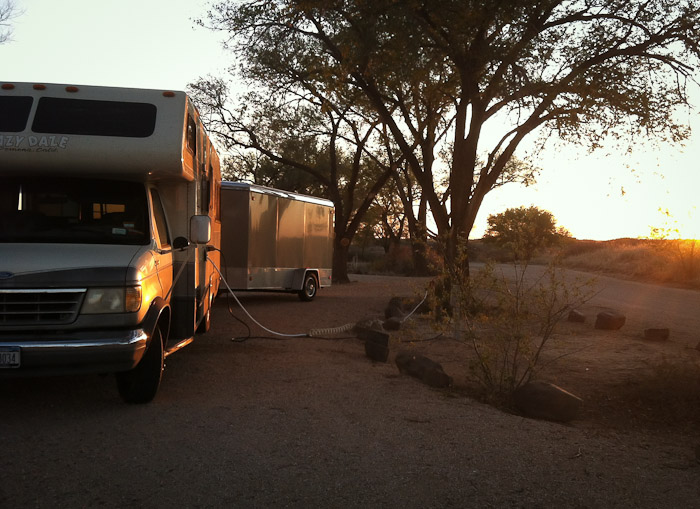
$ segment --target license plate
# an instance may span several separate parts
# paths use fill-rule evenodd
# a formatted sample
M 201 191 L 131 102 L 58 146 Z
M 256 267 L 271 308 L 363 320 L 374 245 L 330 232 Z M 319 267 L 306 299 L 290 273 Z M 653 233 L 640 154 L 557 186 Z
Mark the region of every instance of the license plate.
M 16 368 L 20 367 L 20 347 L 0 347 L 0 368 Z

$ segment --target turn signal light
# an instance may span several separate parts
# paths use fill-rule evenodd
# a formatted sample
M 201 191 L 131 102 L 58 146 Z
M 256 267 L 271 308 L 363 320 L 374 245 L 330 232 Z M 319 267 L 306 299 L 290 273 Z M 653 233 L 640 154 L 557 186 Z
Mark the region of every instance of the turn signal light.
M 74 93 L 79 91 L 78 87 L 74 86 L 68 86 L 64 89 L 68 92 Z
M 16 87 L 12 84 L 8 83 L 3 83 L 1 87 L 3 90 L 12 90 Z

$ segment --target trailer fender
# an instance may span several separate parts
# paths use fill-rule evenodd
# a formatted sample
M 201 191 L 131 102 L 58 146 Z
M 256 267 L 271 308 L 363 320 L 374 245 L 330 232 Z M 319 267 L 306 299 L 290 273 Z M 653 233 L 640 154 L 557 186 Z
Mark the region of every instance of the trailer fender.
M 293 275 L 292 282 L 292 291 L 298 291 L 302 290 L 307 276 L 309 273 L 313 274 L 318 281 L 318 271 L 314 269 L 303 268 L 295 270 Z

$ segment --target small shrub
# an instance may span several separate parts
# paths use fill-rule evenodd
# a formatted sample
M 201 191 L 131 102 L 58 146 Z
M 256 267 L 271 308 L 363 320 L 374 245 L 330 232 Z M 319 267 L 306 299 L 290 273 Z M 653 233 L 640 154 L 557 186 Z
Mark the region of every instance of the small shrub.
M 453 269 L 448 277 L 442 278 L 443 284 L 434 285 L 433 303 L 450 302 L 449 312 L 443 312 L 435 317 L 453 329 L 454 336 L 465 344 L 473 354 L 473 360 L 468 367 L 469 378 L 479 384 L 482 394 L 487 400 L 499 404 L 507 404 L 514 390 L 531 380 L 537 373 L 542 352 L 550 340 L 558 322 L 591 296 L 588 283 L 580 281 L 569 284 L 556 264 L 550 264 L 538 278 L 527 274 L 528 264 L 521 262 L 512 264 L 513 272 L 508 274 L 488 263 L 481 271 L 469 276 L 465 270 Z M 437 313 L 442 308 L 436 306 Z

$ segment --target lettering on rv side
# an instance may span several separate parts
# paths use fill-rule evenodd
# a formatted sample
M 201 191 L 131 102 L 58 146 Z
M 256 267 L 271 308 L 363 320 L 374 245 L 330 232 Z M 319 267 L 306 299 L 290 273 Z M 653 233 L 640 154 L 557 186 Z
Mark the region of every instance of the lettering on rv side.
M 42 136 L 0 135 L 0 150 L 34 152 L 54 152 L 60 149 L 66 149 L 70 140 L 69 136 L 54 136 L 56 135 Z

